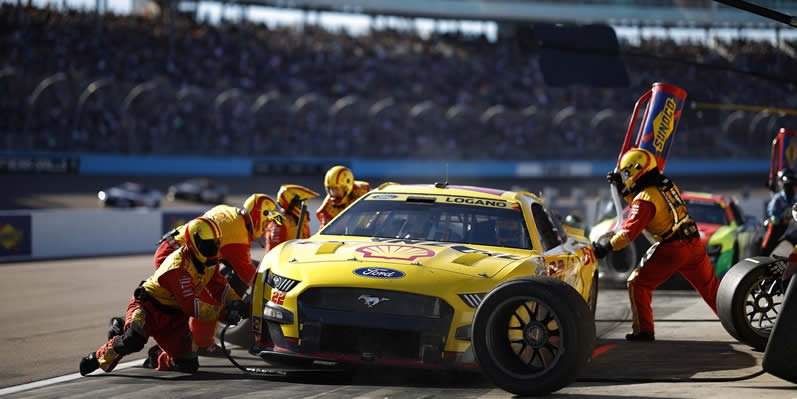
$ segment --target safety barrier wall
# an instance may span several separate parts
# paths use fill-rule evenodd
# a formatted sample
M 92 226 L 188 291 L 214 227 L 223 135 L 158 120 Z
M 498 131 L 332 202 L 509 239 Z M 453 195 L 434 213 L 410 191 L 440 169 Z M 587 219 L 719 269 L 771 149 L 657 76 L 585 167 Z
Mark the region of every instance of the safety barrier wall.
M 549 177 L 584 177 L 605 176 L 606 172 L 615 166 L 617 160 L 584 160 L 472 161 L 378 160 L 331 158 L 308 158 L 262 157 L 256 158 L 224 157 L 132 156 L 82 153 L 0 153 L 0 173 L 68 173 L 84 175 L 116 175 L 183 176 L 188 175 L 205 176 L 307 175 L 322 174 L 332 165 L 341 164 L 351 166 L 356 176 L 365 178 L 416 177 L 506 177 L 510 178 Z M 666 172 L 670 176 L 710 175 L 766 174 L 769 170 L 769 159 L 689 160 L 673 159 L 668 164 Z
M 0 262 L 56 258 L 132 254 L 154 253 L 158 239 L 167 231 L 202 213 L 204 208 L 159 210 L 155 209 L 73 209 L 8 211 L 0 212 Z

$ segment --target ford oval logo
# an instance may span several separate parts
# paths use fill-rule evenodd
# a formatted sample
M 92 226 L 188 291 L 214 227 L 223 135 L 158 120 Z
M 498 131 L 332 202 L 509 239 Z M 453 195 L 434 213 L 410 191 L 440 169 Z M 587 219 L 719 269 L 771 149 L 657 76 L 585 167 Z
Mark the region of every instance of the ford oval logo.
M 398 195 L 386 194 L 376 194 L 378 195 L 373 195 L 369 198 L 374 199 L 393 199 L 398 198 Z
M 354 274 L 365 277 L 385 279 L 394 279 L 404 277 L 405 273 L 398 270 L 386 268 L 376 267 L 366 267 L 362 268 L 359 268 L 353 271 Z

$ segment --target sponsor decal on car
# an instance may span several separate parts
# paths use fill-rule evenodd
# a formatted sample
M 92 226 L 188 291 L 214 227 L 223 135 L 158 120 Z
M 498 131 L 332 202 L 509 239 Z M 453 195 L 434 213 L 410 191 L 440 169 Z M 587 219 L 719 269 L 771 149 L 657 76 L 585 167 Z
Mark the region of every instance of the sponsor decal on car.
M 32 254 L 31 231 L 31 218 L 28 214 L 23 216 L 0 216 L 0 259 L 4 256 L 28 256 Z
M 379 194 L 377 195 L 373 195 L 369 197 L 369 199 L 380 200 L 395 199 L 399 197 L 398 195 L 388 194 Z
M 508 208 L 509 204 L 505 201 L 499 200 L 494 200 L 474 198 L 464 197 L 446 197 L 444 202 L 458 204 L 475 205 L 487 207 L 502 208 Z
M 278 305 L 283 305 L 286 295 L 286 293 L 278 291 L 273 291 L 270 301 Z
M 390 301 L 390 299 L 388 298 L 369 295 L 359 295 L 358 300 L 363 302 L 368 308 L 372 308 L 380 303 Z
M 363 254 L 364 258 L 373 258 L 393 260 L 398 260 L 413 261 L 419 258 L 426 257 L 431 257 L 435 255 L 435 252 L 426 248 L 408 245 L 397 245 L 389 244 L 387 245 L 369 245 L 361 247 L 355 249 L 355 251 Z
M 376 267 L 364 267 L 353 270 L 353 274 L 364 277 L 384 279 L 395 279 L 400 278 L 405 276 L 405 273 L 398 270 L 388 268 Z

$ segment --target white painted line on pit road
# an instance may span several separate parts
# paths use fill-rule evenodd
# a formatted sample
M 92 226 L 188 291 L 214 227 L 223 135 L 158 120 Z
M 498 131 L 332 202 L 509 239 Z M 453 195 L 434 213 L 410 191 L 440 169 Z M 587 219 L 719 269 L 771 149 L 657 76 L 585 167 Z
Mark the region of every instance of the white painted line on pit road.
M 66 375 L 33 382 L 4 388 L 0 389 L 0 396 L 9 395 L 25 391 L 74 380 L 82 377 L 79 372 Z M 119 364 L 113 369 L 116 371 L 136 366 L 142 364 L 142 359 L 134 360 Z M 100 374 L 105 373 L 99 369 L 88 375 Z

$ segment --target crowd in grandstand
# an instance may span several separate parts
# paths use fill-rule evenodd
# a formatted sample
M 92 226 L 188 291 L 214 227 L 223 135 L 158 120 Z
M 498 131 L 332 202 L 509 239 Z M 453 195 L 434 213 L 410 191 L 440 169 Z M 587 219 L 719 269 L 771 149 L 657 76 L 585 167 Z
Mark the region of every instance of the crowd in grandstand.
M 4 134 L 0 149 L 16 151 L 81 151 L 158 154 L 326 156 L 331 157 L 484 159 L 609 158 L 619 149 L 634 102 L 655 82 L 662 81 L 683 87 L 694 102 L 797 108 L 794 83 L 745 75 L 719 68 L 730 68 L 779 77 L 792 75 L 797 68 L 794 42 L 778 47 L 764 41 L 716 41 L 710 45 L 649 38 L 638 45 L 621 43 L 632 85 L 626 88 L 546 87 L 536 51 L 513 40 L 443 34 L 423 38 L 411 31 L 379 30 L 357 37 L 312 26 L 271 28 L 250 22 L 209 24 L 179 17 L 172 27 L 144 17 L 104 15 L 100 20 L 93 13 L 16 7 L 6 3 L 0 6 L 0 129 Z M 797 122 L 793 116 L 739 111 L 693 108 L 685 109 L 676 140 L 678 157 L 765 157 L 767 141 L 784 124 Z

